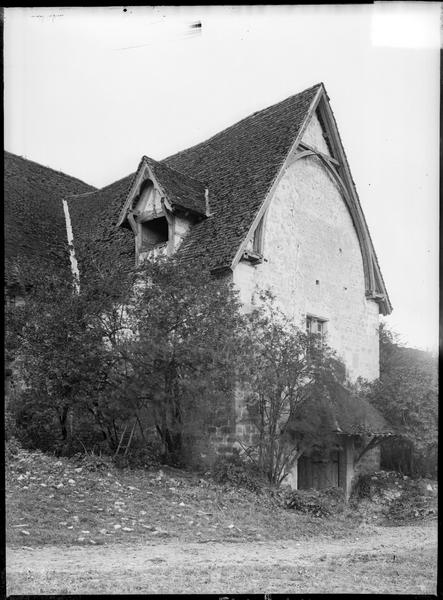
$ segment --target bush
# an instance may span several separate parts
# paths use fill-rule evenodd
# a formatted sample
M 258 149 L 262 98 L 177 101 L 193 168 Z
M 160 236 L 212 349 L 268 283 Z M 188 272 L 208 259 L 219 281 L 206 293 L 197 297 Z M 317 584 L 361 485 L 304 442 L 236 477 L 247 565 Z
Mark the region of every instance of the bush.
M 120 454 L 116 455 L 113 459 L 114 464 L 119 468 L 131 468 L 135 469 L 140 468 L 155 468 L 161 465 L 161 448 L 159 444 L 155 442 L 140 443 L 137 445 L 132 445 L 126 456 Z
M 405 482 L 410 479 L 394 471 L 380 471 L 376 472 L 361 474 L 354 480 L 351 495 L 354 500 L 368 499 L 375 502 L 383 502 L 391 500 L 401 495 Z
M 60 443 L 61 438 L 59 425 L 54 414 L 47 414 L 35 408 L 30 401 L 16 406 L 13 415 L 15 419 L 15 429 L 17 438 L 24 448 L 31 450 L 40 450 L 44 452 L 50 452 L 55 450 Z
M 316 517 L 328 517 L 343 511 L 345 503 L 343 491 L 339 488 L 330 488 L 322 490 L 288 490 L 284 497 L 284 504 L 287 509 L 292 509 L 305 514 L 310 514 Z
M 111 467 L 112 463 L 110 456 L 105 456 L 94 454 L 93 452 L 89 453 L 82 453 L 78 452 L 73 455 L 72 459 L 80 466 L 86 470 L 92 472 L 107 470 Z
M 351 497 L 352 502 L 356 508 L 363 508 L 368 515 L 379 514 L 391 522 L 400 524 L 410 521 L 423 519 L 437 514 L 437 483 L 428 479 L 412 479 L 399 473 L 391 471 L 380 471 L 373 473 L 360 475 L 354 484 Z
M 262 475 L 257 468 L 251 463 L 244 460 L 237 451 L 229 457 L 217 458 L 212 469 L 212 476 L 215 482 L 222 484 L 229 484 L 238 487 L 242 487 L 254 492 L 259 492 L 266 484 Z

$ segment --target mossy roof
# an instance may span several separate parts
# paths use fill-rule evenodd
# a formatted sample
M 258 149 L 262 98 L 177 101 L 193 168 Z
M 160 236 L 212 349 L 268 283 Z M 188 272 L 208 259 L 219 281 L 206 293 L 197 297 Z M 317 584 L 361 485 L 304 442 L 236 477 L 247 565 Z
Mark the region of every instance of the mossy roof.
M 33 257 L 54 267 L 65 269 L 69 269 L 69 259 L 65 220 L 61 199 L 68 195 L 87 192 L 96 189 L 78 179 L 9 152 L 4 151 L 4 195 L 5 275 L 6 282 L 11 285 L 14 279 L 12 264 L 21 257 Z

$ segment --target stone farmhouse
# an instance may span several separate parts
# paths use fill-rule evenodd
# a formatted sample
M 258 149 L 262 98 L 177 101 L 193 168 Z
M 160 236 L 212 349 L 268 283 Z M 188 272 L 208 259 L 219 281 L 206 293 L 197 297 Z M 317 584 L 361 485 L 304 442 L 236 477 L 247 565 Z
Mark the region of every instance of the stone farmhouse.
M 117 244 L 137 262 L 149 256 L 178 254 L 191 261 L 208 260 L 214 273 L 231 279 L 237 285 L 245 311 L 253 304 L 258 290 L 271 287 L 282 310 L 310 332 L 320 333 L 344 360 L 350 381 L 363 377 L 372 381 L 379 375 L 379 314 L 388 315 L 392 308 L 324 84 L 319 84 L 255 113 L 199 144 L 160 161 L 144 156 L 133 174 L 98 190 L 62 174 L 52 172 L 50 179 L 61 179 L 64 185 L 53 186 L 44 210 L 45 225 L 19 234 L 21 240 L 29 236 L 25 246 L 42 244 L 42 239 L 51 238 L 44 248 L 50 260 L 67 260 L 66 247 L 70 243 L 71 265 L 75 273 L 78 268 L 75 253 L 76 240 L 91 239 L 98 245 Z M 363 440 L 389 434 L 389 428 L 381 416 L 367 404 L 354 413 L 350 399 L 337 410 L 335 425 L 341 448 L 325 460 L 310 456 L 303 457 L 288 479 L 293 487 L 323 487 L 333 485 L 349 488 L 354 471 L 354 459 Z M 213 435 L 216 452 L 228 451 L 238 440 L 247 442 L 254 432 L 239 395 L 235 400 L 235 425 L 231 428 L 217 428 Z M 20 160 L 31 170 L 51 171 L 9 154 L 6 159 L 20 171 Z M 376 467 L 379 456 L 377 448 L 367 453 L 360 468 Z M 10 255 L 17 251 L 16 232 L 19 225 L 14 221 L 9 234 Z M 26 193 L 32 198 L 36 191 L 31 184 Z M 27 219 L 22 206 L 19 222 Z M 41 206 L 28 208 L 35 215 Z M 49 228 L 57 234 L 48 236 Z

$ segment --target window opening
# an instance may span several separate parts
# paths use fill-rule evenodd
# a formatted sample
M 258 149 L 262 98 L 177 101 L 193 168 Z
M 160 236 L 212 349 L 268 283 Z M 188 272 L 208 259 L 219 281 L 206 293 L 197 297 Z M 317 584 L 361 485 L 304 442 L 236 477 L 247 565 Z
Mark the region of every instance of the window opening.
M 168 242 L 168 238 L 169 226 L 166 217 L 162 217 L 141 223 L 141 250 L 145 251 L 155 246 L 162 245 Z
M 327 320 L 323 319 L 309 315 L 306 318 L 306 330 L 308 335 L 314 335 L 319 336 L 322 341 L 326 333 L 326 328 Z

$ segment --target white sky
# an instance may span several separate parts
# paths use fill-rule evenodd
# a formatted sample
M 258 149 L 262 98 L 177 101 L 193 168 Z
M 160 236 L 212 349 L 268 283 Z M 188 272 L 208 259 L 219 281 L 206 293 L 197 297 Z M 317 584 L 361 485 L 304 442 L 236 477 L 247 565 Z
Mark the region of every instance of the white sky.
M 5 149 L 70 174 L 100 188 L 134 171 L 143 153 L 157 160 L 199 142 L 244 117 L 321 81 L 325 82 L 394 310 L 387 321 L 408 345 L 435 350 L 438 345 L 438 205 L 440 2 L 384 2 L 371 5 L 301 5 L 281 7 L 158 7 L 28 8 L 6 8 L 4 37 Z M 190 24 L 201 21 L 201 29 L 190 28 Z

